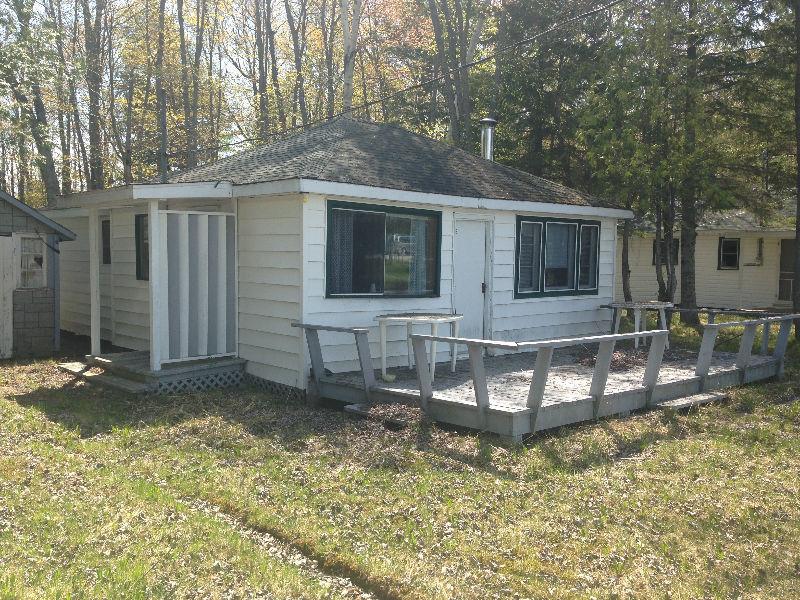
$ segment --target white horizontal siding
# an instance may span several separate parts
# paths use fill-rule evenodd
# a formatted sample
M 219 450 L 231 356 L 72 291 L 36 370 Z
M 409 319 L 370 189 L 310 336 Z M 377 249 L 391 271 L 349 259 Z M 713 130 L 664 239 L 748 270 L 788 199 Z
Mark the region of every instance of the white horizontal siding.
M 247 360 L 247 371 L 258 377 L 294 387 L 304 387 L 301 331 L 290 326 L 290 322 L 302 320 L 302 195 L 269 196 L 238 198 L 238 297 L 239 356 Z
M 738 270 L 721 270 L 717 269 L 719 233 L 698 231 L 696 254 L 696 284 L 698 305 L 728 308 L 764 308 L 773 306 L 777 301 L 780 252 L 780 238 L 764 237 L 764 259 L 761 265 L 755 265 L 759 236 L 757 232 L 727 233 L 727 237 L 740 237 L 740 266 Z M 631 272 L 631 291 L 634 300 L 652 300 L 657 298 L 658 285 L 652 259 L 653 236 L 642 237 L 636 236 L 631 239 L 629 247 L 629 261 Z M 620 274 L 615 289 L 616 299 L 623 300 L 623 294 L 621 273 L 622 251 L 622 241 L 620 236 L 616 256 Z M 680 278 L 678 272 L 678 285 L 675 298 L 680 302 Z
M 149 282 L 136 280 L 135 224 L 135 209 L 115 209 L 111 211 L 112 252 L 112 262 L 111 266 L 114 315 L 114 345 L 135 350 L 149 350 L 150 327 Z

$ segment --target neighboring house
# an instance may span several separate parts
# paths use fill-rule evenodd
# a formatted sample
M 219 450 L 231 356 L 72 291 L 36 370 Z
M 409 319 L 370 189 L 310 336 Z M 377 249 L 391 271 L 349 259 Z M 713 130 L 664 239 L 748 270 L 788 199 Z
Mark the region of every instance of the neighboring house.
M 379 357 L 376 316 L 384 313 L 422 311 L 465 314 L 460 333 L 463 337 L 525 340 L 608 331 L 609 313 L 599 307 L 613 299 L 617 223 L 632 215 L 579 192 L 390 125 L 369 123 L 342 117 L 280 140 L 185 172 L 171 174 L 166 183 L 139 184 L 65 197 L 51 213 L 79 233 L 79 240 L 64 247 L 62 322 L 64 329 L 93 336 L 93 353 L 99 352 L 100 338 L 126 348 L 147 351 L 153 372 L 167 364 L 204 357 L 238 356 L 246 360 L 247 374 L 270 382 L 305 390 L 309 366 L 301 331 L 290 326 L 293 321 L 342 326 L 369 326 L 373 357 Z M 321 338 L 327 365 L 337 371 L 357 366 L 352 336 L 325 333 Z M 390 366 L 406 363 L 405 328 L 391 329 L 387 353 Z
M 75 240 L 75 234 L 19 200 L 0 190 L 0 358 L 8 358 L 12 356 L 42 356 L 50 354 L 59 349 L 60 342 L 59 315 L 59 242 Z
M 727 308 L 787 308 L 791 306 L 794 264 L 794 243 L 795 230 L 790 215 L 795 213 L 793 205 L 780 215 L 766 222 L 744 209 L 722 211 L 708 215 L 698 227 L 696 251 L 696 293 L 699 306 Z M 657 298 L 658 287 L 655 269 L 655 241 L 653 232 L 640 229 L 631 237 L 629 256 L 631 293 L 634 300 L 652 300 Z M 617 270 L 620 275 L 617 279 L 615 296 L 619 300 L 623 299 L 622 276 L 622 235 L 617 243 Z M 671 256 L 678 278 L 676 301 L 680 300 L 679 252 L 681 236 L 677 233 Z

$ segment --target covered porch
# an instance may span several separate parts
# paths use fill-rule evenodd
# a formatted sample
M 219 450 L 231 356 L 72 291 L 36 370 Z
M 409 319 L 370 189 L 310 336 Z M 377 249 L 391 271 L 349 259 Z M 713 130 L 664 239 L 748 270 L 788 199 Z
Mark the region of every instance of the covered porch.
M 184 186 L 133 185 L 95 194 L 80 201 L 88 213 L 88 246 L 90 329 L 91 350 L 87 358 L 87 366 L 108 370 L 110 376 L 148 382 L 155 391 L 180 391 L 184 389 L 204 389 L 214 378 L 208 379 L 209 365 L 234 370 L 238 375 L 219 379 L 222 384 L 241 381 L 241 362 L 237 358 L 237 328 L 236 215 L 229 185 L 191 184 L 191 191 Z M 117 260 L 124 264 L 125 272 L 114 272 L 112 282 L 124 290 L 135 284 L 140 308 L 141 342 L 131 350 L 103 354 L 100 343 L 108 339 L 109 321 L 120 302 L 119 293 L 110 301 L 105 298 L 108 275 L 104 281 L 101 267 Z M 116 256 L 109 249 L 109 233 L 115 214 L 128 214 L 123 235 L 132 238 L 130 246 Z M 177 378 L 186 380 L 197 379 L 197 384 L 161 385 Z M 135 276 L 131 271 L 135 259 Z

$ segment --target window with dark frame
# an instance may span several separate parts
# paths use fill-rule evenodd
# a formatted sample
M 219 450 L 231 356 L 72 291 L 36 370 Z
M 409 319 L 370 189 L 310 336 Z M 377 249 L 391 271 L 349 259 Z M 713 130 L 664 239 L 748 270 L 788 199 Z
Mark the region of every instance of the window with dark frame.
M 107 265 L 111 265 L 111 239 L 110 220 L 105 219 L 101 221 L 101 244 L 102 264 Z
M 718 264 L 718 270 L 735 270 L 739 269 L 740 253 L 740 238 L 731 238 L 719 237 Z
M 135 215 L 135 237 L 136 271 L 136 279 L 142 281 L 149 281 L 149 237 L 148 216 L 143 214 Z
M 673 239 L 672 242 L 671 254 L 672 258 L 672 264 L 677 266 L 679 264 L 680 248 L 680 239 Z M 662 262 L 664 257 L 667 256 L 667 240 L 661 240 L 661 246 Z M 652 249 L 652 265 L 656 265 L 656 240 L 653 240 Z
M 585 294 L 596 294 L 598 289 L 598 279 L 600 223 L 591 221 L 579 221 L 517 216 L 517 230 L 515 282 L 515 298 Z
M 328 202 L 328 237 L 326 263 L 326 295 L 330 297 L 363 296 L 406 297 L 431 297 L 439 295 L 441 223 L 441 213 L 437 212 L 341 202 Z

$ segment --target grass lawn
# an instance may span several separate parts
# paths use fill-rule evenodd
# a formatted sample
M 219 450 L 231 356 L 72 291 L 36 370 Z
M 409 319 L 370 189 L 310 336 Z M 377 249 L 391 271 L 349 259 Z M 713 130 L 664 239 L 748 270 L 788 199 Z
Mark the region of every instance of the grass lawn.
M 800 593 L 800 348 L 791 347 L 787 380 L 735 389 L 729 401 L 684 414 L 652 412 L 570 428 L 534 438 L 523 446 L 508 445 L 489 435 L 441 429 L 422 420 L 395 432 L 374 422 L 353 420 L 339 412 L 281 403 L 251 389 L 138 399 L 73 382 L 49 361 L 0 363 L 0 598 L 219 597 L 335 597 L 476 598 L 605 597 L 798 597 Z M 675 332 L 692 344 L 690 331 Z

